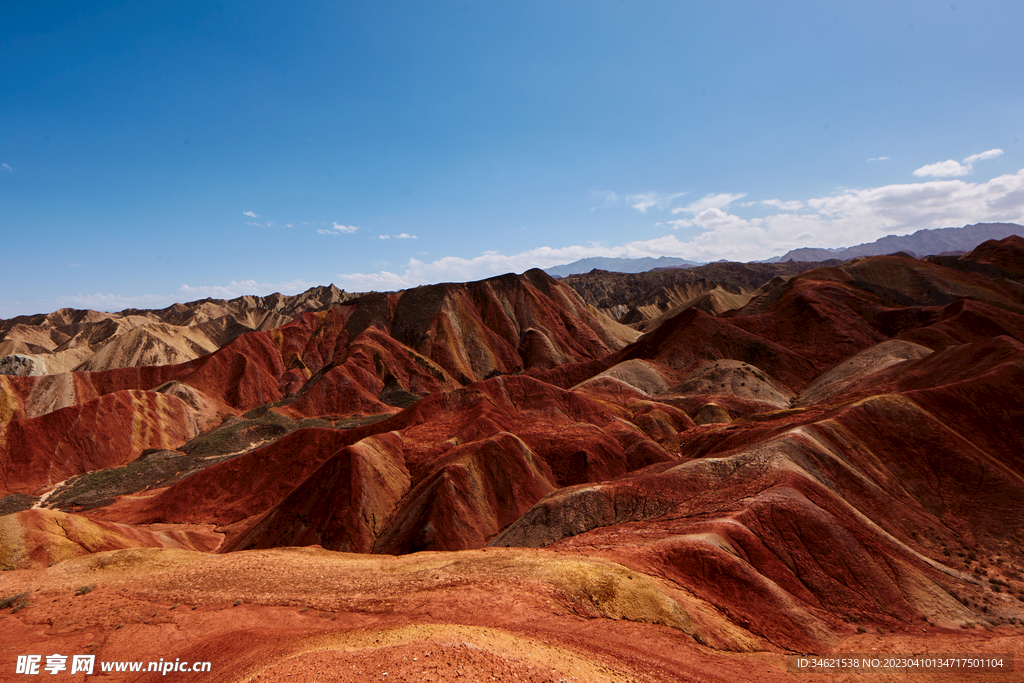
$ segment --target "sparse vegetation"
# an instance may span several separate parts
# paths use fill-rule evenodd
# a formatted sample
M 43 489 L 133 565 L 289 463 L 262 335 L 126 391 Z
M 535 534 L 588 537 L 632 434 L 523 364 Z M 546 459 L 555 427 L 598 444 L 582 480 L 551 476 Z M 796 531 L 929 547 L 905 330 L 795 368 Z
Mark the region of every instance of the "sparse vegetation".
M 300 421 L 299 428 L 333 428 L 334 424 L 327 420 L 322 418 L 307 418 Z
M 95 584 L 91 585 L 84 585 L 77 589 L 75 593 L 76 596 L 79 596 L 87 594 L 96 588 Z
M 0 599 L 0 609 L 6 609 L 15 607 L 20 603 L 24 603 L 27 607 L 27 598 L 29 594 L 28 592 L 20 592 L 3 599 Z
M 299 420 L 283 416 L 273 411 L 263 410 L 259 417 L 248 419 L 230 418 L 222 425 L 196 437 L 180 447 L 180 451 L 156 450 L 146 451 L 137 459 L 123 466 L 86 473 L 73 478 L 59 491 L 47 501 L 47 508 L 70 510 L 89 509 L 109 504 L 118 496 L 172 483 L 192 473 L 223 461 L 265 442 L 274 441 L 298 429 L 311 427 L 344 429 L 362 426 L 384 419 L 390 415 L 353 417 L 332 422 L 324 418 L 311 418 Z
M 194 458 L 204 458 L 243 451 L 257 443 L 270 440 L 275 440 L 298 428 L 298 421 L 283 416 L 271 410 L 266 410 L 256 418 L 250 419 L 230 418 L 216 428 L 194 438 L 179 448 L 182 452 Z
M 36 496 L 19 493 L 13 493 L 0 497 L 0 516 L 1 516 L 29 509 L 40 499 Z
M 107 504 L 118 495 L 138 491 L 188 468 L 188 459 L 181 454 L 173 451 L 158 451 L 154 453 L 147 453 L 122 467 L 105 469 L 83 474 L 73 478 L 59 491 L 47 501 L 47 507 L 59 509 L 76 508 L 89 509 Z

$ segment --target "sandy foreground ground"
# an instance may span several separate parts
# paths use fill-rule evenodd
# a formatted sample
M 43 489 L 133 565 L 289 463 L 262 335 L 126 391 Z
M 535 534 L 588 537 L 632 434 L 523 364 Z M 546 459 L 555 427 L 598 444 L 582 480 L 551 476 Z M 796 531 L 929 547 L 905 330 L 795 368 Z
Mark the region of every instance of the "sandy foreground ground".
M 608 561 L 541 550 L 499 549 L 389 557 L 336 553 L 314 548 L 294 548 L 215 555 L 187 551 L 136 549 L 107 552 L 67 560 L 44 569 L 19 570 L 0 573 L 0 598 L 28 594 L 0 613 L 0 680 L 220 681 L 570 681 L 574 682 L 675 681 L 1022 681 L 1024 672 L 989 674 L 824 674 L 787 672 L 787 652 L 730 624 L 713 608 L 657 579 Z M 1011 653 L 1024 665 L 1024 634 L 1019 628 L 930 629 L 923 632 L 863 633 L 836 637 L 827 650 L 848 653 Z M 209 672 L 146 672 L 149 662 L 210 662 Z M 72 655 L 96 655 L 93 676 L 70 672 Z M 38 675 L 16 673 L 19 655 L 42 655 Z M 100 671 L 103 662 L 143 662 L 141 673 Z M 52 674 L 44 669 L 49 655 L 67 655 L 67 670 Z

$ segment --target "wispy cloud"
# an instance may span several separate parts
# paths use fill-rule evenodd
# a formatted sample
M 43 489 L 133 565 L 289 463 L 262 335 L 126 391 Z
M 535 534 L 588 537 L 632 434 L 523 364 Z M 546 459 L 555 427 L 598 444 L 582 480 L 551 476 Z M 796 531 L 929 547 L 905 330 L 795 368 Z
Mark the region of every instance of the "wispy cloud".
M 2 169 L 9 172 L 13 172 L 13 168 L 6 163 L 2 163 Z
M 591 190 L 589 201 L 598 204 L 592 207 L 588 210 L 592 212 L 600 208 L 607 208 L 615 205 L 620 201 L 620 196 L 616 192 L 608 190 Z
M 692 239 L 690 257 L 696 260 L 713 260 L 719 258 L 756 259 L 778 254 L 802 246 L 841 247 L 872 241 L 890 234 L 907 234 L 919 229 L 960 226 L 976 222 L 1024 222 L 1024 169 L 1016 173 L 997 177 L 986 182 L 970 183 L 960 180 L 941 180 L 840 191 L 830 196 L 809 199 L 804 203 L 809 212 L 801 215 L 781 213 L 761 218 L 745 218 L 717 209 L 710 209 L 690 219 L 668 222 L 674 228 L 696 228 L 705 231 Z
M 377 237 L 382 240 L 397 239 L 418 239 L 417 235 L 412 235 L 408 233 L 403 232 L 395 235 L 391 235 L 383 234 Z
M 876 157 L 870 158 L 867 160 L 868 162 L 879 161 L 883 161 L 890 160 L 890 157 L 886 156 L 879 156 L 881 157 Z
M 963 176 L 970 173 L 971 167 L 954 160 L 948 160 L 943 162 L 938 162 L 921 167 L 914 171 L 914 175 L 920 177 L 950 177 Z
M 595 256 L 637 258 L 647 256 L 674 256 L 697 261 L 765 259 L 801 246 L 844 247 L 872 241 L 890 234 L 907 234 L 919 229 L 961 226 L 977 222 L 1024 222 L 1024 168 L 1016 173 L 999 176 L 985 182 L 969 183 L 962 180 L 939 180 L 839 191 L 831 195 L 799 201 L 766 200 L 756 203 L 781 210 L 765 217 L 748 218 L 728 212 L 727 206 L 745 194 L 712 194 L 681 209 L 694 215 L 665 223 L 676 230 L 687 229 L 689 237 L 682 232 L 616 246 L 578 245 L 557 248 L 543 247 L 508 255 L 492 251 L 470 258 L 450 256 L 429 262 L 413 259 L 396 271 L 338 274 L 339 283 L 354 291 L 399 289 L 436 282 L 473 280 L 507 272 L 520 272 L 533 267 L 545 268 Z M 804 213 L 786 213 L 800 207 Z
M 633 208 L 644 214 L 650 208 L 666 208 L 673 200 L 686 194 L 686 192 L 682 192 L 670 194 L 651 192 L 631 194 L 625 197 L 626 202 Z
M 255 227 L 274 228 L 294 228 L 296 224 L 290 223 L 280 224 L 274 221 L 269 220 L 264 222 L 251 221 L 247 221 L 246 225 Z M 241 213 L 248 218 L 259 218 L 259 215 L 252 211 L 245 211 Z M 314 225 L 317 223 L 302 222 L 301 225 Z M 326 223 L 318 223 L 321 225 L 326 225 Z
M 978 154 L 972 155 L 964 159 L 964 163 L 970 165 L 978 161 L 990 159 L 998 157 L 1004 153 L 1002 149 L 996 148 Z
M 1003 150 L 997 148 L 966 157 L 962 162 L 951 160 L 929 164 L 915 170 L 913 174 L 919 177 L 958 177 L 967 175 L 973 171 L 974 162 L 995 158 L 1003 154 Z
M 106 293 L 80 294 L 59 296 L 55 299 L 42 301 L 40 303 L 65 307 L 106 311 L 118 311 L 128 308 L 160 308 L 168 306 L 176 302 L 177 298 L 172 295 L 162 295 L 148 294 L 129 296 Z
M 709 209 L 721 209 L 733 202 L 746 196 L 747 193 L 737 193 L 733 194 L 727 193 L 714 194 L 712 193 L 683 207 L 676 208 L 672 210 L 672 214 L 687 213 L 697 215 Z
M 783 201 L 776 199 L 762 200 L 760 204 L 771 207 L 778 208 L 779 210 L 788 212 L 797 211 L 804 207 L 803 202 L 794 200 L 792 201 Z
M 251 279 L 239 281 L 232 279 L 228 285 L 202 285 L 194 286 L 182 284 L 177 293 L 163 294 L 146 294 L 129 296 L 110 293 L 78 294 L 61 296 L 54 299 L 38 300 L 41 309 L 54 310 L 61 307 L 83 308 L 104 311 L 119 311 L 127 308 L 156 309 L 167 307 L 175 303 L 192 301 L 208 297 L 228 299 L 246 295 L 264 296 L 277 292 L 289 295 L 297 294 L 324 283 L 320 282 L 309 282 L 299 279 L 283 282 L 261 282 Z M 68 264 L 74 266 L 79 264 Z
M 612 204 L 618 201 L 620 197 L 616 192 L 608 190 L 591 190 L 591 200 L 602 202 L 606 204 Z
M 273 293 L 296 294 L 323 283 L 313 283 L 298 279 L 285 282 L 271 283 L 261 282 L 251 279 L 239 281 L 232 279 L 228 285 L 203 285 L 193 286 L 186 284 L 182 284 L 179 289 L 182 296 L 177 297 L 177 301 L 189 301 L 201 298 L 210 297 L 225 299 L 229 299 L 247 295 L 265 296 Z
M 783 201 L 776 199 L 770 199 L 766 200 L 741 202 L 738 206 L 746 208 L 760 205 L 773 207 L 785 211 L 797 211 L 804 207 L 803 203 L 795 200 L 791 201 Z
M 332 227 L 327 229 L 318 229 L 317 233 L 328 235 L 332 235 L 349 234 L 353 233 L 359 229 L 357 226 L 347 226 L 336 223 L 338 222 L 333 222 Z

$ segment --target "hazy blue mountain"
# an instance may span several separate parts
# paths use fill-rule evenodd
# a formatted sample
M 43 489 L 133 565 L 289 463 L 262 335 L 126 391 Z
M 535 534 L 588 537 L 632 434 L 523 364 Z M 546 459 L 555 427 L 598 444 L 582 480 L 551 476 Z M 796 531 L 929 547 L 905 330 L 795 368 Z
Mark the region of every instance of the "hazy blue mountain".
M 872 242 L 840 249 L 800 248 L 788 252 L 782 256 L 766 260 L 766 262 L 783 262 L 790 261 L 803 262 L 836 259 L 846 260 L 858 257 L 888 254 L 903 251 L 919 257 L 957 251 L 965 252 L 990 239 L 1002 239 L 1012 234 L 1024 236 L 1024 226 L 1010 223 L 981 223 L 958 228 L 923 229 L 909 235 L 901 236 L 890 235 Z
M 920 257 L 948 252 L 967 252 L 989 239 L 1002 239 L 1012 234 L 1024 236 L 1024 226 L 1011 223 L 980 223 L 957 228 L 923 229 L 909 235 L 901 236 L 891 235 L 872 242 L 844 248 L 827 248 L 805 247 L 792 250 L 781 256 L 765 259 L 763 263 L 793 262 L 814 262 L 836 259 L 844 260 L 860 257 L 905 252 Z M 639 273 L 661 268 L 690 268 L 704 263 L 664 256 L 657 258 L 648 257 L 634 259 L 622 258 L 594 257 L 544 269 L 550 276 L 561 278 L 569 275 L 589 273 L 593 269 L 624 273 Z
M 638 259 L 595 257 L 583 259 L 572 263 L 544 269 L 547 273 L 553 277 L 561 278 L 570 275 L 587 273 L 594 269 L 625 273 L 637 273 L 649 271 L 658 268 L 688 268 L 703 264 L 678 258 L 664 257 L 656 258 L 647 257 Z

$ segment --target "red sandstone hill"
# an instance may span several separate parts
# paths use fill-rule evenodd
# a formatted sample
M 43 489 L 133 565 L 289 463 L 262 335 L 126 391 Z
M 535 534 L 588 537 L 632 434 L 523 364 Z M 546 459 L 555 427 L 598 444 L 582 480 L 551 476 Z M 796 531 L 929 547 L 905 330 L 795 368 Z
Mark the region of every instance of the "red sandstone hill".
M 155 437 L 133 441 L 134 447 L 114 457 L 102 441 L 81 436 L 76 430 L 88 428 L 90 437 L 96 434 L 91 422 L 79 422 L 88 401 L 129 389 L 160 393 L 182 401 L 181 415 L 172 419 L 153 412 L 136 420 L 156 420 L 142 432 L 157 434 L 171 421 L 183 439 L 211 426 L 217 419 L 266 406 L 292 417 L 371 415 L 398 412 L 394 405 L 407 405 L 425 395 L 493 375 L 549 367 L 565 361 L 599 358 L 625 343 L 634 334 L 591 310 L 570 290 L 539 270 L 520 276 L 506 276 L 464 285 L 436 285 L 388 295 L 369 295 L 326 311 L 304 313 L 288 324 L 270 331 L 244 333 L 215 352 L 182 364 L 28 377 L 0 377 L 3 398 L 2 427 L 15 435 L 39 429 L 27 420 L 58 411 L 72 426 L 45 442 L 42 453 L 59 452 L 62 443 L 73 442 L 83 462 L 120 466 L 145 449 L 167 447 L 168 443 Z M 28 493 L 60 480 L 22 473 L 4 490 Z M 90 468 L 60 468 L 61 479 Z M 3 449 L 23 450 L 23 444 L 8 439 Z M 121 426 L 113 425 L 111 438 L 120 439 Z M 33 459 L 32 448 L 19 457 Z
M 1008 276 L 1019 281 L 1024 277 L 1024 238 L 1014 235 L 1001 240 L 989 240 L 983 243 L 960 258 L 961 261 L 995 266 Z
M 652 329 L 660 320 L 656 319 L 690 307 L 697 307 L 710 313 L 717 313 L 742 306 L 764 284 L 776 278 L 783 280 L 809 269 L 820 267 L 822 263 L 740 263 L 720 262 L 689 268 L 670 268 L 638 273 L 622 273 L 594 270 L 585 274 L 569 275 L 561 281 L 573 289 L 587 302 L 618 321 L 644 331 Z
M 528 680 L 804 680 L 807 674 L 786 674 L 782 652 L 1019 652 L 1024 621 L 1024 394 L 1024 293 L 1008 274 L 1024 252 L 1024 243 L 1011 237 L 949 262 L 883 255 L 809 270 L 765 283 L 744 306 L 728 311 L 686 304 L 659 319 L 639 338 L 594 310 L 569 288 L 539 273 L 365 296 L 301 314 L 277 328 L 244 332 L 213 352 L 182 363 L 30 377 L 0 377 L 0 519 L 0 601 L 9 595 L 4 634 L 19 648 L 83 649 L 92 641 L 103 655 L 216 659 L 226 668 L 210 680 L 313 678 L 326 667 L 350 681 L 365 676 L 451 679 L 444 663 L 474 674 Z M 96 584 L 87 595 L 69 597 L 78 587 Z M 650 300 L 672 303 L 667 289 Z M 427 652 L 444 668 L 427 668 Z M 173 640 L 153 637 L 174 628 Z

